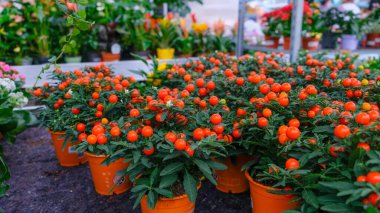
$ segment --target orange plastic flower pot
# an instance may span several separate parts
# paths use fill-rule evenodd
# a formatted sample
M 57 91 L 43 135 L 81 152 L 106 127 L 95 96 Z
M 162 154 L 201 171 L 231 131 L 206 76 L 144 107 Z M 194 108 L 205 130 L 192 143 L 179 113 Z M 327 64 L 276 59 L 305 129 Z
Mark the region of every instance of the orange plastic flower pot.
M 283 41 L 284 40 L 283 46 L 285 51 L 286 50 L 289 50 L 290 48 L 290 44 L 291 40 L 290 37 L 284 37 Z
M 116 174 L 119 171 L 125 169 L 129 166 L 129 163 L 124 163 L 124 159 L 120 159 L 114 162 L 112 162 L 109 166 L 100 164 L 105 160 L 107 156 L 103 155 L 94 155 L 85 151 L 85 155 L 89 163 L 90 169 L 92 175 L 95 188 L 96 192 L 102 195 L 106 195 L 119 194 L 126 192 L 130 188 L 131 184 L 127 176 L 125 177 L 121 177 Z M 117 185 L 114 187 L 115 183 Z
M 279 39 L 278 37 L 274 37 L 266 35 L 265 34 L 264 45 L 267 48 L 278 48 L 279 43 Z
M 78 153 L 73 150 L 73 145 L 69 140 L 64 149 L 62 149 L 64 142 L 64 138 L 62 137 L 66 134 L 63 132 L 53 132 L 49 131 L 51 135 L 52 140 L 55 150 L 58 161 L 61 166 L 68 167 L 78 166 L 80 164 L 82 160 L 79 156 Z
M 193 213 L 195 209 L 195 203 L 191 203 L 186 194 L 180 196 L 172 198 L 159 198 L 154 209 L 151 209 L 148 207 L 147 196 L 143 197 L 140 203 L 142 213 Z M 197 188 L 199 189 L 202 185 L 200 183 Z
M 321 39 L 317 38 L 311 38 L 303 37 L 302 39 L 302 43 L 303 49 L 308 50 L 317 50 L 319 46 L 319 40 Z
M 214 170 L 216 177 L 217 184 L 216 188 L 220 191 L 227 193 L 241 193 L 247 191 L 249 188 L 249 184 L 247 179 L 245 178 L 244 171 L 241 171 L 242 166 L 252 159 L 252 157 L 244 155 L 241 155 L 236 157 L 236 162 L 232 161 L 230 157 L 220 162 L 221 163 L 225 164 L 228 168 L 225 170 Z
M 291 210 L 296 208 L 301 204 L 298 202 L 292 202 L 294 199 L 294 197 L 290 197 L 287 195 L 283 195 L 273 194 L 267 191 L 269 190 L 273 191 L 274 190 L 279 190 L 277 189 L 265 186 L 253 180 L 248 171 L 249 170 L 245 170 L 245 175 L 249 182 L 250 186 L 251 203 L 252 207 L 252 213 L 280 213 L 287 210 Z
M 119 61 L 120 59 L 120 54 L 113 54 L 109 52 L 101 52 L 101 56 L 102 62 L 106 62 Z

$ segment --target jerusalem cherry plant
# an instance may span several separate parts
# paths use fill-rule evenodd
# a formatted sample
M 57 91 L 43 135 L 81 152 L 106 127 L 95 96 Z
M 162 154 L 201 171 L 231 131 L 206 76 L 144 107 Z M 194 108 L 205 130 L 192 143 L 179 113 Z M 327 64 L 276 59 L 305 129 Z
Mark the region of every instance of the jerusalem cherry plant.
M 217 132 L 224 129 L 223 122 L 228 123 L 228 118 L 223 116 L 222 108 L 214 109 L 200 109 L 194 103 L 193 98 L 186 96 L 180 96 L 177 89 L 172 90 L 163 88 L 152 92 L 144 98 L 145 105 L 136 106 L 131 110 L 124 126 L 125 134 L 124 140 L 117 143 L 121 149 L 111 155 L 110 159 L 123 157 L 130 162 L 129 167 L 124 171 L 136 185 L 132 188 L 133 196 L 136 200 L 135 207 L 139 204 L 142 198 L 147 195 L 149 209 L 153 209 L 158 199 L 162 197 L 173 197 L 187 194 L 191 203 L 195 201 L 202 177 L 206 177 L 212 183 L 217 184 L 212 175 L 212 169 L 222 170 L 226 168 L 223 164 L 214 161 L 213 157 L 222 157 L 226 155 L 225 147 L 229 142 L 229 137 L 216 137 L 222 133 L 216 133 L 212 126 L 219 125 Z

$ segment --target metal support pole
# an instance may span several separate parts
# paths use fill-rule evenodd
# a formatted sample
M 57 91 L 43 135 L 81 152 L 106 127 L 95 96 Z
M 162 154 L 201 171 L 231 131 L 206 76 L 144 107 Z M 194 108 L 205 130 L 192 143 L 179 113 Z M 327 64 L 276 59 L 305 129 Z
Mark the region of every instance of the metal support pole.
M 294 0 L 293 5 L 292 15 L 291 28 L 291 32 L 290 61 L 292 63 L 296 62 L 298 60 L 299 52 L 301 44 L 301 40 L 302 24 L 303 14 L 304 0 Z
M 236 53 L 237 57 L 241 56 L 243 54 L 244 46 L 244 30 L 245 12 L 245 0 L 239 0 L 239 5 L 238 24 L 238 28 L 236 44 Z
M 168 13 L 168 9 L 169 11 L 168 7 L 168 3 L 164 3 L 163 6 L 163 16 L 166 17 Z

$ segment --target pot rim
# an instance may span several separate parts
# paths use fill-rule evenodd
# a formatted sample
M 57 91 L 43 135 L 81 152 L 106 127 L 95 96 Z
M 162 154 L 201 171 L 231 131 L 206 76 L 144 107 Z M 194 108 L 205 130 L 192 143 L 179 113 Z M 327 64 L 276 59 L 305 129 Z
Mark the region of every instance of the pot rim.
M 58 132 L 52 131 L 49 129 L 48 128 L 48 132 L 51 134 L 62 135 L 67 134 L 65 132 L 59 131 Z
M 91 157 L 100 158 L 106 158 L 109 156 L 107 155 L 97 155 L 93 154 L 88 151 L 84 151 L 84 154 Z
M 157 200 L 168 201 L 177 200 L 182 199 L 188 197 L 186 193 L 185 194 L 171 198 L 168 198 L 162 197 Z M 199 190 L 202 184 L 201 185 L 201 181 L 200 181 L 197 187 L 197 190 Z M 147 195 L 144 195 L 144 197 L 147 197 Z
M 174 48 L 157 48 L 157 50 L 174 50 Z
M 250 175 L 248 171 L 250 169 L 246 169 L 245 171 L 245 175 L 249 182 L 257 186 L 265 189 L 266 190 L 272 190 L 270 191 L 281 190 L 279 189 L 267 186 L 264 185 L 259 183 L 259 182 L 254 181 L 252 177 Z
M 120 55 L 120 53 L 118 54 L 114 54 L 111 52 L 102 51 L 101 54 L 102 55 L 114 55 L 112 56 Z

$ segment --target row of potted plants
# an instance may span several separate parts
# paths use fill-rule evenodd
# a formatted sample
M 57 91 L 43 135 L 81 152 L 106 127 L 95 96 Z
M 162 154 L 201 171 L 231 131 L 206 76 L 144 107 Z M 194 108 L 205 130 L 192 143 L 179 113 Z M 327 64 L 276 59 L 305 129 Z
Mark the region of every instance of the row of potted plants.
M 135 83 L 133 79 L 114 75 L 108 67 L 101 65 L 71 72 L 53 71 L 57 84 L 44 86 L 35 90 L 34 94 L 42 99 L 48 108 L 41 113 L 42 124 L 53 132 L 64 132 L 68 146 L 66 153 L 74 150 L 87 156 L 97 193 L 103 194 L 122 193 L 133 184 L 132 193 L 136 200 L 135 207 L 140 204 L 143 212 L 167 212 L 170 205 L 173 212 L 188 212 L 194 210 L 194 204 L 202 179 L 206 178 L 224 192 L 240 193 L 250 189 L 254 212 L 280 212 L 291 209 L 295 212 L 324 211 L 377 211 L 378 203 L 379 154 L 378 150 L 379 122 L 378 102 L 379 74 L 377 69 L 370 69 L 373 62 L 358 66 L 354 65 L 355 58 L 342 55 L 333 60 L 305 55 L 296 63 L 290 64 L 283 58 L 284 54 L 267 54 L 258 52 L 251 56 L 245 56 L 235 59 L 223 53 L 218 53 L 179 65 L 162 66 L 154 62 L 147 82 Z M 65 146 L 60 144 L 56 148 L 58 157 Z M 81 160 L 77 157 L 77 165 Z
M 302 27 L 302 48 L 308 50 L 315 50 L 319 49 L 319 43 L 322 43 L 322 48 L 331 49 L 336 49 L 337 38 L 341 37 L 341 42 L 340 49 L 351 50 L 355 50 L 358 48 L 359 42 L 366 35 L 365 46 L 376 48 L 380 47 L 380 41 L 379 37 L 380 33 L 379 29 L 380 23 L 380 9 L 376 9 L 369 15 L 365 18 L 361 19 L 356 15 L 351 12 L 342 12 L 335 8 L 333 8 L 323 13 L 319 11 L 319 4 L 309 4 L 305 1 L 304 5 Z M 271 48 L 278 48 L 279 44 L 279 38 L 283 36 L 283 46 L 285 50 L 289 50 L 290 46 L 291 20 L 293 4 L 289 5 L 270 12 L 263 15 L 264 31 L 265 37 L 264 46 Z
M 178 17 L 174 18 L 173 13 L 169 12 L 167 17 L 163 17 L 161 9 L 164 1 L 156 1 L 152 3 L 145 1 L 138 1 L 98 2 L 94 1 L 86 2 L 85 8 L 80 7 L 75 3 L 56 4 L 50 1 L 13 1 L 6 4 L 1 12 L 0 27 L 0 60 L 15 64 L 37 64 L 46 63 L 51 56 L 60 54 L 60 50 L 56 48 L 64 43 L 70 38 L 66 35 L 75 34 L 75 38 L 65 48 L 65 55 L 60 62 L 74 63 L 82 61 L 105 61 L 132 58 L 131 53 L 146 57 L 150 54 L 156 54 L 161 58 L 173 58 L 174 52 L 178 56 L 193 56 L 216 50 L 228 52 L 233 52 L 234 48 L 233 39 L 224 35 L 225 27 L 222 20 L 215 23 L 213 33 L 206 23 L 197 23 L 195 15 L 192 15 L 192 25 L 188 26 L 184 18 L 180 18 L 179 15 L 185 16 L 188 12 L 177 13 Z M 168 1 L 168 6 L 174 12 L 182 12 L 174 9 L 186 5 L 188 1 Z M 80 30 L 89 30 L 85 33 L 73 32 L 72 23 L 79 20 Z M 75 12 L 76 16 L 66 16 Z M 73 17 L 81 17 L 74 21 Z M 88 23 L 94 23 L 90 28 Z M 83 20 L 89 21 L 86 24 Z

